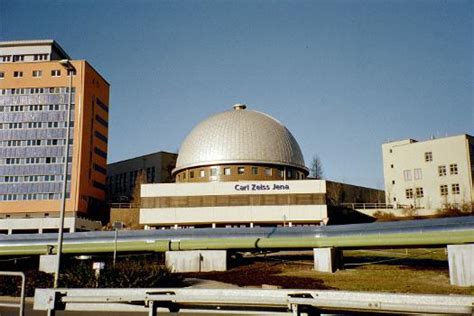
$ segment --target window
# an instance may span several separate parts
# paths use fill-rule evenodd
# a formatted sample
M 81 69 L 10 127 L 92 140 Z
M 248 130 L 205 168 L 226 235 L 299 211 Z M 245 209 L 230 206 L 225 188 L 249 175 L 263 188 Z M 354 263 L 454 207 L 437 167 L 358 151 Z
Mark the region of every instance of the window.
M 76 70 L 68 70 L 67 73 L 68 76 L 72 74 L 72 76 L 75 76 L 76 74 Z
M 14 71 L 13 76 L 15 78 L 22 78 L 23 76 L 23 72 L 21 71 Z
M 450 164 L 450 174 L 453 175 L 457 175 L 458 173 L 458 169 L 457 164 Z
M 218 167 L 212 167 L 211 170 L 211 176 L 217 176 L 218 172 Z
M 390 166 L 393 170 L 394 166 L 392 163 Z
M 202 169 L 200 171 L 200 177 L 203 178 L 205 177 L 205 171 L 206 170 Z
M 413 189 L 406 189 L 406 198 L 409 199 L 413 199 Z
M 459 184 L 452 184 L 452 194 L 459 195 L 460 193 L 460 188 Z
M 103 151 L 96 147 L 94 147 L 94 152 L 101 157 L 105 159 L 107 159 L 107 153 Z
M 392 184 L 394 185 L 395 184 L 395 180 L 392 180 Z
M 425 161 L 428 162 L 432 161 L 432 152 L 425 152 Z
M 37 60 L 47 60 L 48 58 L 48 54 L 35 54 L 34 57 L 35 62 Z
M 245 172 L 245 167 L 238 167 L 238 173 L 239 175 L 243 175 Z
M 37 78 L 42 76 L 42 71 L 40 70 L 35 70 L 32 72 L 32 76 Z
M 61 75 L 61 71 L 59 70 L 52 70 L 51 72 L 51 76 L 54 77 L 59 77 Z
M 224 175 L 231 175 L 231 168 L 227 167 L 225 168 L 224 169 Z
M 268 176 L 272 176 L 272 169 L 270 168 L 265 168 L 265 175 Z
M 418 187 L 417 189 L 416 187 L 416 197 L 418 198 L 422 198 L 424 196 L 423 189 L 422 187 Z
M 441 185 L 440 188 L 440 195 L 443 196 L 447 196 L 448 194 L 448 186 L 446 185 Z
M 108 122 L 104 119 L 98 115 L 95 115 L 95 117 L 96 121 L 102 125 L 102 126 L 107 127 L 108 127 Z
M 417 168 L 415 169 L 414 170 L 414 179 L 417 180 L 421 180 L 423 177 L 422 173 L 422 169 L 418 168 Z
M 0 72 L 0 79 L 4 79 L 4 72 Z
M 190 178 L 194 178 L 194 171 L 190 171 Z
M 103 141 L 106 145 L 108 141 L 107 137 L 100 133 L 101 132 L 95 131 L 94 133 L 95 137 L 102 141 Z
M 412 177 L 411 170 L 404 170 L 403 173 L 405 182 L 406 181 L 411 181 L 412 179 Z
M 252 175 L 258 175 L 258 167 L 252 167 Z
M 446 170 L 446 166 L 442 165 L 443 166 L 438 166 L 438 175 L 441 176 L 446 176 L 447 174 Z
M 13 62 L 22 61 L 24 61 L 24 55 L 13 55 Z
M 391 148 L 389 151 L 389 153 L 392 153 L 393 152 Z
M 293 170 L 287 170 L 287 176 L 288 178 L 292 178 L 292 174 L 293 176 L 292 171 Z

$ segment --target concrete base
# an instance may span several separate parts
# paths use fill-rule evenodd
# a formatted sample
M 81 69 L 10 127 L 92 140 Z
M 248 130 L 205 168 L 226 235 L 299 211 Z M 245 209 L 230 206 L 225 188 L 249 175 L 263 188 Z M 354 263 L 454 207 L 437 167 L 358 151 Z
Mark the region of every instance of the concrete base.
M 452 285 L 463 286 L 474 286 L 474 244 L 467 244 L 463 245 L 447 245 L 448 253 L 449 270 L 450 278 L 450 282 Z
M 55 255 L 40 255 L 39 266 L 39 271 L 45 272 L 48 273 L 55 273 L 56 266 L 57 260 L 57 256 Z
M 314 256 L 314 271 L 334 273 L 337 269 L 341 270 L 344 268 L 343 259 L 343 255 L 341 250 L 336 248 L 313 248 Z
M 165 262 L 167 267 L 173 272 L 198 272 L 221 271 L 227 271 L 227 251 L 223 250 L 196 250 L 194 251 L 167 251 L 165 255 Z

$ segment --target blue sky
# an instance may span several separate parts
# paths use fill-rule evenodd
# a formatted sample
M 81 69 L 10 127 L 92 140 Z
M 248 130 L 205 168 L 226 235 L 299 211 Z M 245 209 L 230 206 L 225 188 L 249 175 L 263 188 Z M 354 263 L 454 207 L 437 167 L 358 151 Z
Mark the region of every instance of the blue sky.
M 474 132 L 473 67 L 473 1 L 357 1 L 353 0 L 317 1 L 83 1 L 0 0 L 0 40 L 56 39 L 74 59 L 87 59 L 111 84 L 111 102 L 109 144 L 109 161 L 115 161 L 160 150 L 175 152 L 193 126 L 210 115 L 230 108 L 235 103 L 245 103 L 250 108 L 268 113 L 286 125 L 300 143 L 308 166 L 314 153 L 319 155 L 327 178 L 366 186 L 383 187 L 381 144 L 389 140 L 412 138 L 423 140 L 431 137 Z

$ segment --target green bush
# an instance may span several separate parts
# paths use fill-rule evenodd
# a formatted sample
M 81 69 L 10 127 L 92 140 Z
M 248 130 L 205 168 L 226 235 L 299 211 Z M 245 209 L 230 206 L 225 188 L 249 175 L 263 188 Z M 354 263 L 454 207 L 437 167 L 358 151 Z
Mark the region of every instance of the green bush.
M 147 262 L 123 261 L 124 262 L 117 263 L 114 269 L 111 264 L 103 270 L 101 272 L 99 279 L 99 287 L 104 288 L 123 288 L 156 287 L 177 287 L 183 285 L 183 280 L 181 276 L 176 274 L 172 274 L 165 266 Z

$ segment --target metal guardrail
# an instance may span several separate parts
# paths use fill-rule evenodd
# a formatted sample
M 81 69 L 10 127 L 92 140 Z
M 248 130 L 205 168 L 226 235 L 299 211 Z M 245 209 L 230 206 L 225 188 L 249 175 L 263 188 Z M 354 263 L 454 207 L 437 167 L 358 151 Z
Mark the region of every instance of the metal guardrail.
M 20 316 L 24 316 L 25 296 L 25 290 L 26 278 L 24 273 L 22 272 L 21 272 L 0 271 L 0 275 L 7 276 L 17 277 L 21 277 L 21 283 L 20 302 L 18 303 L 6 303 L 0 302 L 0 307 L 4 307 L 17 308 L 19 309 L 19 314 Z
M 109 207 L 111 208 L 128 209 L 135 208 L 139 208 L 140 206 L 139 204 L 135 203 L 122 202 L 118 202 L 116 203 L 109 203 Z
M 394 208 L 392 204 L 380 203 L 341 203 L 341 206 L 349 207 L 353 209 L 392 209 Z
M 290 290 L 256 289 L 248 289 L 244 288 L 236 289 L 170 289 L 37 289 L 35 293 L 34 310 L 46 310 L 50 315 L 59 310 L 97 312 L 101 311 L 118 312 L 148 312 L 149 316 L 154 316 L 159 312 L 182 312 L 233 313 L 243 314 L 248 313 L 256 314 L 261 313 L 302 315 L 307 314 L 318 314 L 322 312 L 344 312 L 389 313 L 398 314 L 402 313 L 419 314 L 449 314 L 472 315 L 474 306 L 474 296 L 458 295 L 436 295 L 377 293 L 338 291 L 322 291 L 295 289 Z

